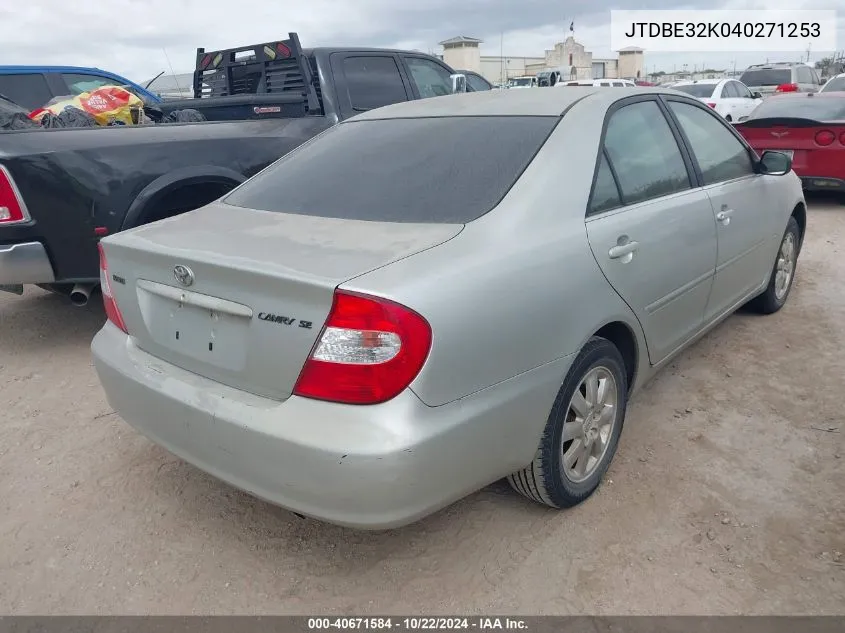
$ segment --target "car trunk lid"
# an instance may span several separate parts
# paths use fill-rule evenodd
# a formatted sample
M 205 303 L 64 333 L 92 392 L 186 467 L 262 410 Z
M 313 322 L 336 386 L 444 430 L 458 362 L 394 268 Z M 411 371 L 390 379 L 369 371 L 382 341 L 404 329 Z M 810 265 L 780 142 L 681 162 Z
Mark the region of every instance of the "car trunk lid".
M 135 345 L 154 356 L 184 369 L 232 387 L 279 400 L 287 399 L 330 311 L 335 288 L 347 280 L 451 239 L 461 231 L 463 225 L 386 223 L 344 220 L 252 210 L 215 202 L 207 207 L 107 238 L 103 243 L 108 265 L 112 292 Z
M 793 167 L 797 174 L 804 176 L 829 177 L 842 177 L 842 162 L 836 159 L 845 145 L 845 122 L 836 122 L 828 123 L 802 118 L 779 117 L 754 119 L 736 125 L 735 128 L 759 154 L 767 150 L 784 151 L 792 157 Z

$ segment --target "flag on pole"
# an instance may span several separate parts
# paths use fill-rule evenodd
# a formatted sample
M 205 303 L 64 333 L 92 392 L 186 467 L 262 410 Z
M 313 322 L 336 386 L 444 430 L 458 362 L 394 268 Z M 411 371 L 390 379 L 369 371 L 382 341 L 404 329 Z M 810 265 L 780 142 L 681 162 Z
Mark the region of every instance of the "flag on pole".
M 574 22 L 573 20 L 570 24 L 569 30 L 570 32 L 574 32 Z

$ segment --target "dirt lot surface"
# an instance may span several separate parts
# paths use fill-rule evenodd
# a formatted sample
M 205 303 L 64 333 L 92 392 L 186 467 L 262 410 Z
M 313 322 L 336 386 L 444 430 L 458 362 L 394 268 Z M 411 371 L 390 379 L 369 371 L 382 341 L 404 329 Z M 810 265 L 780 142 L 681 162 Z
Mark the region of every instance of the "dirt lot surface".
M 649 614 L 678 613 L 845 614 L 845 353 L 845 205 L 814 200 L 810 210 L 808 237 L 789 305 L 774 317 L 737 314 L 684 354 L 634 400 L 610 476 L 594 497 L 574 510 L 558 512 L 537 507 L 498 483 L 412 526 L 391 532 L 356 532 L 301 518 L 223 485 L 145 440 L 110 411 L 91 364 L 88 343 L 105 318 L 98 301 L 82 310 L 37 289 L 0 298 L 0 612 L 16 614 L 432 613 Z

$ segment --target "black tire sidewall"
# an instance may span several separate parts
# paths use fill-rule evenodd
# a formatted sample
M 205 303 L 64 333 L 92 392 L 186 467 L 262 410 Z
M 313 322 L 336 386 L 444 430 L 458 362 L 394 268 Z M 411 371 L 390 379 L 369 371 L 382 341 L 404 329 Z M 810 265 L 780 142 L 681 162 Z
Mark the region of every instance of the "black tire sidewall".
M 555 401 L 548 423 L 552 427 L 542 448 L 543 453 L 543 462 L 549 466 L 544 474 L 546 491 L 555 503 L 564 507 L 571 506 L 589 497 L 601 482 L 616 452 L 625 417 L 627 405 L 628 387 L 624 361 L 618 349 L 608 340 L 596 337 L 591 339 L 573 363 Z M 617 408 L 617 419 L 610 439 L 610 443 L 601 463 L 589 478 L 582 482 L 576 483 L 569 480 L 564 474 L 561 455 L 563 427 L 571 398 L 586 373 L 598 366 L 602 366 L 612 372 L 616 381 L 619 394 L 619 402 Z

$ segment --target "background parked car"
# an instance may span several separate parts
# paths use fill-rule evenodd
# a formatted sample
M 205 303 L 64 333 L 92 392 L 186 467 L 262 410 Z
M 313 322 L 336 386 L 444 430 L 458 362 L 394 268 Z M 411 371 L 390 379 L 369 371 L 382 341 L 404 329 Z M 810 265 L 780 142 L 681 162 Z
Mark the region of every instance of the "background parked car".
M 29 110 L 34 110 L 43 106 L 55 97 L 66 96 L 75 96 L 108 85 L 121 86 L 129 90 L 148 104 L 154 104 L 161 101 L 156 95 L 137 84 L 121 76 L 96 68 L 65 66 L 0 66 L 0 93 L 12 101 Z
M 672 88 L 693 96 L 712 108 L 728 121 L 738 121 L 747 116 L 762 102 L 763 98 L 759 92 L 752 93 L 745 85 L 738 81 L 730 79 L 706 79 L 702 80 L 683 81 L 673 84 Z
M 754 110 L 747 121 L 737 124 L 736 128 L 759 154 L 767 150 L 783 151 L 793 159 L 792 168 L 799 175 L 806 190 L 817 190 L 845 192 L 845 93 L 828 91 L 828 92 L 787 94 L 766 100 Z
M 574 81 L 563 81 L 557 84 L 556 87 L 590 86 L 595 87 L 622 87 L 631 88 L 636 87 L 636 84 L 632 81 L 624 79 L 612 79 L 604 78 L 602 79 L 576 80 Z
M 466 75 L 467 87 L 467 91 L 472 92 L 487 91 L 493 89 L 493 85 L 482 76 L 476 72 L 465 70 L 455 70 L 456 73 L 460 73 Z
M 804 63 L 782 62 L 784 63 L 762 64 L 749 66 L 738 79 L 753 92 L 758 92 L 765 96 L 779 93 L 794 92 L 817 92 L 822 83 L 819 75 L 815 69 Z
M 830 78 L 824 85 L 819 92 L 845 92 L 845 73 L 841 73 Z

